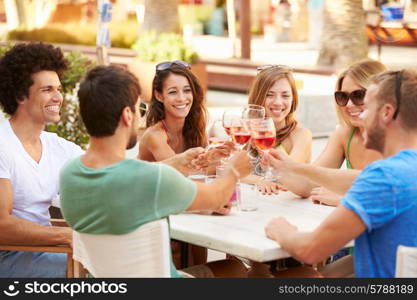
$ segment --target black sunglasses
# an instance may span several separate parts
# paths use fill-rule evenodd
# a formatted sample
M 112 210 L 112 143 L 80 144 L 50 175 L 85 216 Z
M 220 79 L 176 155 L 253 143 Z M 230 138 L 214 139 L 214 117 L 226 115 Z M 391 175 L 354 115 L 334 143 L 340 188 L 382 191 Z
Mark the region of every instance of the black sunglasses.
M 350 93 L 349 93 L 342 91 L 336 91 L 334 94 L 335 99 L 336 103 L 340 106 L 346 106 L 350 99 L 354 105 L 359 106 L 364 104 L 364 98 L 366 93 L 366 89 L 358 89 L 360 90 L 355 90 Z
M 191 68 L 190 64 L 184 61 L 180 60 L 176 60 L 171 62 L 169 61 L 163 62 L 156 65 L 156 71 L 163 71 L 168 69 L 171 68 L 172 65 L 175 65 L 189 69 Z
M 397 106 L 393 116 L 394 121 L 397 117 L 399 112 L 401 96 L 402 75 L 403 73 L 402 71 L 398 71 L 396 74 L 395 85 L 395 95 L 397 103 Z
M 286 65 L 277 64 L 279 65 L 277 65 L 273 64 L 270 64 L 266 65 L 258 66 L 256 69 L 258 72 L 259 73 L 265 70 L 273 68 L 277 68 L 282 69 L 289 72 L 292 72 L 293 70 L 292 68 Z

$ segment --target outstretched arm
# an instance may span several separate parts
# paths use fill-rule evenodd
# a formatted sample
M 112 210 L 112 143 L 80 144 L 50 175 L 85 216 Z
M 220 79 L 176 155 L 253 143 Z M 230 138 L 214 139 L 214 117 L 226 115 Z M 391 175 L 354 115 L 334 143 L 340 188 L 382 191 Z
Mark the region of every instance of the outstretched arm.
M 268 223 L 265 229 L 266 234 L 270 239 L 274 240 L 281 245 L 281 247 L 291 254 L 296 259 L 309 264 L 314 264 L 322 261 L 341 248 L 360 234 L 366 229 L 366 226 L 357 214 L 343 206 L 339 206 L 334 212 L 325 219 L 317 229 L 312 232 L 299 232 L 297 228 L 291 224 L 283 217 L 275 218 Z
M 297 165 L 300 169 L 303 167 L 309 168 L 309 172 L 298 172 L 299 169 L 293 169 L 294 165 L 291 163 L 297 163 L 292 158 L 275 151 L 271 151 L 271 154 L 277 153 L 275 158 L 281 161 L 275 166 L 282 175 L 280 179 L 281 182 L 286 188 L 302 197 L 309 197 L 312 189 L 319 186 L 323 186 L 332 191 L 338 193 L 344 193 L 345 189 L 340 190 L 338 187 L 327 186 L 333 182 L 333 180 L 327 180 L 329 177 L 322 178 L 320 172 L 324 171 L 331 171 L 330 177 L 336 174 L 340 180 L 345 182 L 349 187 L 352 181 L 351 174 L 346 175 L 338 172 L 345 158 L 344 149 L 344 143 L 351 129 L 339 125 L 331 136 L 325 149 L 312 165 L 300 163 L 301 164 Z
M 212 209 L 210 210 L 217 210 L 227 205 L 234 190 L 237 180 L 248 175 L 250 171 L 250 165 L 249 158 L 246 151 L 239 151 L 234 154 L 226 166 L 226 174 L 209 184 L 197 183 L 198 188 L 196 197 L 187 209 L 189 211 Z
M 270 152 L 269 161 L 274 168 L 286 175 L 281 177 L 284 184 L 287 187 L 291 190 L 285 183 L 286 180 L 295 186 L 290 187 L 294 190 L 297 190 L 296 182 L 301 179 L 302 183 L 298 188 L 298 191 L 303 196 L 309 196 L 311 189 L 315 186 L 323 186 L 332 191 L 341 195 L 347 192 L 355 178 L 360 174 L 360 170 L 343 170 L 331 168 L 327 168 L 318 166 L 294 162 L 287 157 L 281 152 L 277 150 L 271 150 Z M 304 190 L 299 187 L 303 186 Z

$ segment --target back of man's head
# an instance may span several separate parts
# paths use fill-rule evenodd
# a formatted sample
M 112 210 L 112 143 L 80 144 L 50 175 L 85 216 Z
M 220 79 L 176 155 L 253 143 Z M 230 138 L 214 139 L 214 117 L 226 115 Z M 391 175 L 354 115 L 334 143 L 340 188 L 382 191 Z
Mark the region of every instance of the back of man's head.
M 404 69 L 400 71 L 388 71 L 378 74 L 371 78 L 371 83 L 378 85 L 378 90 L 376 96 L 376 98 L 380 105 L 387 103 L 392 104 L 398 112 L 395 118 L 398 119 L 403 128 L 413 130 L 417 129 L 417 70 L 408 69 Z
M 29 95 L 29 88 L 33 85 L 32 74 L 42 71 L 55 71 L 60 78 L 66 70 L 68 66 L 68 62 L 64 57 L 60 48 L 57 48 L 50 44 L 38 43 L 29 43 L 25 44 L 18 44 L 11 48 L 0 60 L 0 102 L 5 113 L 12 115 L 15 113 L 18 107 L 18 100 L 22 100 Z
M 110 136 L 114 134 L 119 122 L 122 112 L 125 107 L 129 107 L 134 111 L 141 91 L 139 83 L 136 77 L 130 72 L 120 67 L 112 66 L 98 66 L 88 72 L 79 89 L 78 94 L 80 105 L 80 113 L 87 130 L 90 135 L 94 137 L 101 137 Z

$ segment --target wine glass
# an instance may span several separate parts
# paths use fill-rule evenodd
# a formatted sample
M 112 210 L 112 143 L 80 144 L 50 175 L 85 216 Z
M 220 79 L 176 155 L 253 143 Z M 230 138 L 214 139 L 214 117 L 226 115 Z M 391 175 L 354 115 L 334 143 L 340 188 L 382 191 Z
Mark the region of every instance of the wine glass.
M 204 158 L 211 163 L 216 163 L 220 162 L 220 164 L 224 164 L 228 158 L 221 154 L 215 149 L 218 147 L 220 147 L 225 143 L 231 140 L 230 136 L 228 135 L 223 127 L 223 123 L 221 119 L 216 119 L 210 127 L 207 133 L 208 137 L 208 144 L 205 148 L 204 153 Z
M 231 135 L 232 126 L 234 126 L 235 121 L 233 121 L 237 118 L 241 118 L 241 113 L 237 111 L 225 111 L 222 118 L 223 126 L 226 132 L 230 137 Z M 234 129 L 238 129 L 239 131 L 239 127 Z
M 223 144 L 225 142 L 230 140 L 230 138 L 223 126 L 222 120 L 218 119 L 216 119 L 213 123 L 208 132 L 208 140 L 209 144 L 206 149 L 207 150 L 211 149 Z
M 243 109 L 242 113 L 242 117 L 248 128 L 250 128 L 250 122 L 253 120 L 260 119 L 264 119 L 266 114 L 265 109 L 263 106 L 254 104 L 249 104 Z M 258 160 L 258 156 L 250 153 L 253 151 L 249 151 L 248 154 L 250 158 L 252 165 L 255 166 Z
M 245 120 L 236 116 L 235 118 L 231 119 L 231 135 L 234 142 L 240 151 L 241 150 L 242 150 L 249 141 L 251 137 L 251 134 L 248 125 L 245 121 Z
M 262 106 L 253 104 L 249 104 L 243 109 L 242 114 L 242 118 L 246 120 L 257 119 L 261 119 L 265 118 L 265 108 Z
M 251 136 L 254 143 L 257 149 L 261 151 L 265 154 L 269 153 L 269 150 L 275 146 L 276 142 L 276 132 L 274 123 L 272 118 L 267 118 L 263 119 L 256 119 L 252 120 L 250 124 Z M 272 168 L 268 165 L 267 169 L 264 176 L 264 180 L 269 181 L 276 181 L 272 172 Z

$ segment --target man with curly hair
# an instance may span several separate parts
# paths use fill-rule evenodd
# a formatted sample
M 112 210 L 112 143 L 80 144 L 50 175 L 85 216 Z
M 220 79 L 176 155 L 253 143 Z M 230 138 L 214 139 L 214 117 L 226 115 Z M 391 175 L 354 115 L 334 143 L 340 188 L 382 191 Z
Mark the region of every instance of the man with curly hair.
M 82 154 L 81 148 L 55 134 L 44 131 L 45 124 L 60 121 L 60 110 L 63 100 L 60 79 L 68 64 L 60 49 L 44 43 L 17 44 L 6 53 L 0 61 L 0 103 L 5 113 L 11 117 L 0 124 L 0 244 L 25 245 L 71 245 L 72 241 L 71 229 L 51 226 L 49 211 L 52 199 L 58 194 L 58 185 L 59 171 L 67 160 Z M 51 253 L 8 251 L 0 251 L 0 277 L 66 277 L 66 254 Z

